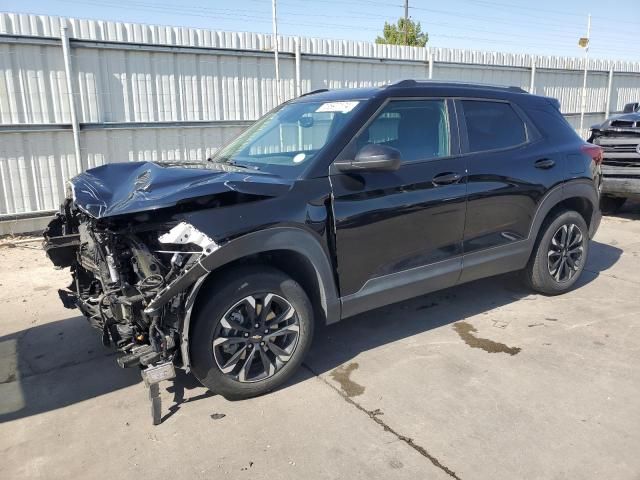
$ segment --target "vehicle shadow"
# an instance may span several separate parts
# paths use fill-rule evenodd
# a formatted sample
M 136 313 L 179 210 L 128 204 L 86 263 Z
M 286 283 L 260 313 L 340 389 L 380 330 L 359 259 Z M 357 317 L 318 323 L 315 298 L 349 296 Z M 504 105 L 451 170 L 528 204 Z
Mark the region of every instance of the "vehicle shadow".
M 511 273 L 480 280 L 447 289 L 359 315 L 336 324 L 318 328 L 311 351 L 305 363 L 309 368 L 290 383 L 296 383 L 307 379 L 314 375 L 327 373 L 351 361 L 359 354 L 394 342 L 403 340 L 433 329 L 458 322 L 475 315 L 484 314 L 489 315 L 491 310 L 533 296 L 532 291 L 526 287 L 517 273 Z M 580 288 L 595 280 L 601 271 L 611 268 L 621 256 L 622 249 L 592 240 L 586 270 L 575 288 Z
M 614 214 L 609 214 L 606 216 L 617 218 L 621 218 L 631 220 L 640 220 L 640 200 L 627 200 L 623 205 L 619 211 Z
M 2 369 L 0 376 L 0 423 L 63 407 L 129 386 L 141 379 L 138 372 L 121 372 L 116 365 L 114 352 L 100 345 L 100 338 L 83 317 L 77 316 L 35 326 L 0 338 L 0 354 Z
M 168 412 L 161 418 L 161 422 L 163 422 L 178 412 L 184 403 L 189 402 L 189 403 L 204 399 L 215 395 L 214 393 L 208 390 L 204 390 L 203 393 L 186 398 L 184 393 L 189 390 L 200 389 L 205 389 L 193 375 L 185 373 L 183 370 L 177 370 L 176 377 L 173 382 L 167 389 L 168 392 L 173 393 L 173 404 L 168 407 Z
M 0 423 L 27 417 L 61 408 L 140 383 L 140 401 L 145 401 L 139 369 L 120 369 L 116 363 L 116 353 L 110 348 L 101 346 L 99 336 L 83 317 L 77 316 L 28 328 L 0 338 Z M 531 292 L 521 285 L 516 274 L 507 274 L 489 279 L 481 280 L 378 309 L 318 330 L 311 352 L 305 363 L 317 374 L 325 373 L 351 360 L 362 352 L 381 347 L 396 341 L 512 303 L 529 296 Z M 171 417 L 187 404 L 214 395 L 204 389 L 194 377 L 179 371 L 174 383 L 163 383 L 161 388 L 173 394 L 173 405 L 163 405 L 163 421 Z M 581 279 L 578 288 L 594 280 L 600 271 L 606 270 L 618 261 L 622 251 L 616 247 L 592 241 L 588 270 Z M 307 369 L 302 369 L 283 388 L 308 379 L 314 375 Z M 193 397 L 185 394 L 193 389 Z
M 32 327 L 0 338 L 0 423 L 18 419 L 62 408 L 134 385 L 139 384 L 140 401 L 146 401 L 146 395 L 138 368 L 122 369 L 116 365 L 117 352 L 112 348 L 101 345 L 100 336 L 88 323 L 84 317 L 77 316 Z M 194 377 L 178 370 L 175 382 L 163 382 L 160 387 L 173 395 L 173 404 L 163 405 L 164 420 L 175 414 L 186 401 L 191 402 L 214 395 L 206 391 L 187 398 L 186 392 L 193 389 L 204 389 Z

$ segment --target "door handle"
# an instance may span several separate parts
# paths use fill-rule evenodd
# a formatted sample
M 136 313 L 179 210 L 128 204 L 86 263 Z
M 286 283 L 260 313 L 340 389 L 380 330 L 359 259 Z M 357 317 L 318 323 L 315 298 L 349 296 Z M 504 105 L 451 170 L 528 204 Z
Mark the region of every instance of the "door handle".
M 545 169 L 549 169 L 555 166 L 555 162 L 553 160 L 544 158 L 546 159 L 541 159 L 537 160 L 534 164 L 536 168 Z
M 461 174 L 448 172 L 446 173 L 442 173 L 437 175 L 433 177 L 432 182 L 435 186 L 446 185 L 457 183 L 461 178 Z

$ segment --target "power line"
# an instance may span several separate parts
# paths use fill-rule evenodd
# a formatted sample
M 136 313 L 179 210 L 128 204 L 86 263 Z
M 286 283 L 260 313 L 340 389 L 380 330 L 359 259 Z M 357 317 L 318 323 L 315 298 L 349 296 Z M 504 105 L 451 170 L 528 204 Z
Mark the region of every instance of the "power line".
M 214 19 L 238 19 L 238 18 L 251 20 L 258 23 L 262 23 L 271 24 L 271 19 L 260 16 L 245 14 L 233 14 L 219 13 L 215 15 L 207 15 L 200 12 L 196 12 L 183 9 L 179 9 L 172 6 L 161 6 L 158 4 L 143 4 L 139 2 L 129 2 L 128 8 L 143 11 L 148 11 L 173 14 L 178 13 L 185 16 Z M 278 23 L 299 26 L 317 26 L 333 28 L 353 29 L 353 24 L 322 23 L 308 23 L 296 21 L 292 22 L 281 21 Z M 66 2 L 98 6 L 120 6 L 119 4 L 107 1 L 95 0 L 60 0 Z M 360 27 L 361 30 L 379 31 L 379 28 L 372 28 Z
M 584 19 L 584 15 L 579 14 L 574 12 L 543 9 L 536 7 L 521 5 L 517 5 L 498 2 L 487 0 L 459 0 L 464 2 L 471 3 L 489 5 L 497 6 L 508 9 L 516 9 L 532 11 L 556 15 L 568 16 L 576 18 Z M 625 20 L 617 18 L 598 15 L 593 17 L 602 20 L 617 22 L 615 24 L 623 23 L 637 26 L 638 22 Z
M 440 10 L 416 6 L 409 6 L 410 9 L 451 16 L 453 16 L 457 19 L 461 17 L 476 20 L 488 21 L 492 24 L 499 23 L 513 26 L 513 22 L 503 18 L 496 21 L 495 17 L 480 16 L 476 15 L 462 14 L 456 12 Z M 566 32 L 567 27 L 582 28 L 582 20 L 576 20 L 569 25 L 565 22 L 550 22 L 548 16 L 542 17 L 538 16 L 534 17 L 543 21 L 531 21 L 531 15 L 527 14 L 527 25 L 538 25 L 549 29 L 549 25 L 555 27 L 554 31 Z M 491 3 L 506 8 L 520 8 L 520 6 L 494 2 L 489 2 L 489 0 L 460 0 L 475 3 Z M 307 0 L 316 4 L 333 4 L 344 5 L 343 0 Z M 395 9 L 402 8 L 404 5 L 376 2 L 372 0 L 370 3 Z M 542 13 L 553 13 L 554 11 L 547 10 L 531 7 L 521 7 L 524 8 L 530 8 Z M 387 16 L 378 14 L 378 15 L 367 14 L 367 16 L 388 18 Z M 297 6 L 305 2 L 299 2 L 294 3 L 286 2 L 288 5 Z M 349 4 L 361 2 L 365 2 L 367 0 L 351 0 Z M 630 35 L 637 35 L 637 30 L 631 31 L 627 30 Z M 584 16 L 573 13 L 572 15 L 580 19 Z M 637 22 L 625 22 L 635 26 Z M 593 19 L 608 18 L 598 16 Z M 363 12 L 358 12 L 358 15 L 362 16 Z M 616 28 L 616 31 L 621 32 L 620 28 Z
M 412 9 L 422 11 L 460 18 L 470 18 L 474 20 L 479 20 L 492 23 L 490 24 L 498 23 L 502 24 L 513 25 L 513 21 L 505 20 L 507 19 L 477 15 L 472 15 L 449 11 L 430 8 L 418 7 L 411 7 Z M 550 25 L 566 28 L 567 24 L 563 24 L 545 21 L 544 23 L 527 20 L 527 25 L 538 24 L 547 27 Z
M 538 46 L 552 48 L 559 51 L 571 52 L 572 57 L 577 54 L 577 47 L 573 48 L 580 33 L 576 31 L 575 36 L 564 29 L 542 40 L 535 34 L 530 35 L 524 32 L 516 33 L 508 33 L 486 29 L 481 29 L 456 23 L 437 22 L 433 21 L 427 26 L 431 36 L 430 46 L 439 38 L 476 41 L 494 44 L 509 45 L 509 39 L 515 38 L 530 39 Z M 133 1 L 128 4 L 128 8 L 136 10 L 160 12 L 166 14 L 180 14 L 193 17 L 213 19 L 221 22 L 233 20 L 249 20 L 253 23 L 266 25 L 270 23 L 268 15 L 255 11 L 238 9 L 210 8 L 198 6 L 188 6 L 176 7 L 175 4 L 149 3 L 138 1 Z M 332 22 L 306 22 L 288 18 L 299 16 L 309 17 L 308 12 L 298 12 L 288 8 L 278 12 L 280 16 L 286 19 L 278 23 L 286 25 L 320 27 L 331 29 L 355 29 L 353 24 L 343 24 Z M 461 17 L 470 19 L 474 21 L 481 20 L 487 17 L 451 13 L 447 11 L 410 6 L 411 9 L 455 16 L 457 21 Z M 122 6 L 112 0 L 61 0 L 71 3 L 117 7 Z M 439 27 L 451 27 L 468 31 L 481 33 L 490 36 L 475 36 L 457 35 L 449 33 L 438 33 Z M 628 47 L 620 50 L 614 48 L 597 47 L 593 50 L 600 52 L 619 52 L 628 55 L 630 52 Z M 384 14 L 361 14 L 348 16 L 350 18 L 389 18 Z M 358 26 L 359 30 L 375 32 L 380 32 L 380 27 Z M 382 3 L 372 0 L 354 0 L 354 3 L 373 4 Z M 316 3 L 343 3 L 335 0 L 315 0 Z M 513 26 L 513 22 L 500 22 L 493 18 L 491 24 L 503 23 Z M 601 35 L 595 35 L 596 38 L 611 38 L 611 35 Z M 385 3 L 384 6 L 398 8 L 402 5 L 390 5 Z M 325 18 L 335 18 L 335 15 L 320 15 Z M 292 4 L 284 0 L 279 4 Z M 270 33 L 266 28 L 260 33 Z M 527 24 L 536 24 L 536 22 L 527 22 Z M 544 25 L 546 29 L 550 30 L 548 25 Z M 299 1 L 296 6 L 300 6 Z
M 258 23 L 269 23 L 266 19 L 268 12 L 263 16 L 256 15 L 256 11 L 238 9 L 210 8 L 198 6 L 192 6 L 177 8 L 175 4 L 147 3 L 139 1 L 133 1 L 128 4 L 135 5 L 142 9 L 167 13 L 182 13 L 187 16 L 205 17 L 220 20 L 227 20 L 241 18 L 251 19 Z M 454 24 L 439 22 L 433 22 L 428 25 L 429 30 L 441 26 L 448 26 L 462 28 L 466 30 L 487 33 L 494 35 L 504 35 L 510 38 L 513 37 L 537 39 L 539 34 L 507 34 L 497 31 L 491 31 L 462 25 L 458 22 Z M 541 24 L 537 22 L 528 20 L 528 24 L 544 26 L 548 31 L 554 34 L 554 38 L 577 38 L 581 31 L 577 26 L 574 35 L 567 32 L 566 26 L 562 29 L 550 27 L 546 24 Z M 297 21 L 293 22 L 284 20 L 280 22 L 287 25 L 312 26 L 345 29 L 353 29 L 352 24 L 324 23 L 319 22 L 309 23 Z M 107 6 L 118 6 L 120 5 L 108 0 L 84 0 L 60 0 L 66 2 L 102 5 Z M 448 15 L 455 15 L 457 20 L 462 17 L 475 21 L 487 17 L 477 17 L 461 14 L 460 15 L 433 9 L 428 10 Z M 298 16 L 309 17 L 308 12 L 295 12 L 289 9 L 280 12 L 280 17 Z M 363 19 L 372 18 L 389 19 L 387 15 L 377 15 L 369 14 L 364 16 L 360 13 L 348 17 Z M 381 28 L 377 27 L 359 27 L 360 30 L 374 31 L 379 32 Z M 314 0 L 318 3 L 341 3 L 334 0 Z M 500 23 L 512 26 L 513 22 L 494 20 L 494 23 Z M 329 15 L 317 14 L 325 18 L 335 18 L 335 15 Z M 203 16 L 201 12 L 208 12 L 213 16 Z M 627 37 L 618 39 L 622 41 L 627 41 Z M 283 4 L 288 2 L 279 2 Z

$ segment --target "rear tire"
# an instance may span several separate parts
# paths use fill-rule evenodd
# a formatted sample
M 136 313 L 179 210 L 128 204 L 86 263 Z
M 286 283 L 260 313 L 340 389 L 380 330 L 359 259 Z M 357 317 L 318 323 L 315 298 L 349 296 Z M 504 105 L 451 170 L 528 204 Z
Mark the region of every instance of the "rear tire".
M 310 347 L 313 334 L 313 311 L 310 300 L 300 285 L 282 272 L 267 266 L 254 267 L 243 267 L 233 271 L 212 283 L 203 294 L 208 297 L 198 308 L 191 334 L 190 347 L 193 373 L 204 386 L 230 400 L 244 399 L 264 394 L 278 387 L 288 380 L 300 366 Z
M 579 278 L 584 268 L 588 253 L 589 241 L 587 224 L 582 216 L 576 211 L 562 211 L 544 222 L 540 232 L 530 260 L 524 272 L 526 281 L 533 290 L 546 295 L 558 295 L 570 290 Z
M 626 198 L 622 197 L 614 197 L 605 195 L 601 197 L 600 201 L 600 205 L 601 211 L 605 214 L 614 214 L 618 212 L 626 201 Z

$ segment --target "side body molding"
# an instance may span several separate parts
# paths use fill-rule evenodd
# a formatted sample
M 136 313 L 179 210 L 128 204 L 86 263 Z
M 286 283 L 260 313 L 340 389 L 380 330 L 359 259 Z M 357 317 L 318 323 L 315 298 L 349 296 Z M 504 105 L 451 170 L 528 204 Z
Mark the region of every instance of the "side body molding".
M 410 269 L 390 275 L 374 278 L 368 281 L 359 292 L 342 298 L 342 314 L 343 318 L 375 308 L 459 284 L 524 268 L 529 260 L 541 227 L 549 212 L 562 201 L 573 198 L 584 198 L 592 204 L 592 218 L 587 220 L 590 226 L 590 238 L 596 232 L 600 221 L 599 195 L 591 179 L 577 179 L 557 185 L 548 191 L 540 201 L 531 223 L 527 237 L 512 243 L 466 254 L 449 260 Z
M 313 268 L 319 288 L 321 305 L 328 323 L 333 323 L 339 321 L 341 317 L 339 297 L 331 263 L 327 253 L 316 235 L 302 228 L 288 227 L 275 227 L 251 233 L 232 240 L 222 246 L 210 255 L 201 260 L 200 264 L 206 272 L 196 280 L 187 297 L 185 312 L 181 333 L 181 349 L 184 367 L 188 372 L 190 368 L 189 345 L 189 336 L 191 317 L 197 296 L 209 273 L 234 261 L 251 255 L 279 250 L 287 250 L 295 252 L 305 257 Z
M 557 185 L 548 191 L 539 204 L 531 224 L 527 238 L 505 245 L 464 255 L 462 274 L 458 283 L 463 283 L 524 268 L 529 260 L 542 225 L 549 212 L 561 202 L 573 198 L 585 198 L 591 203 L 592 211 L 592 219 L 586 219 L 590 227 L 590 238 L 594 235 L 600 223 L 599 196 L 592 180 L 588 179 L 578 179 Z

